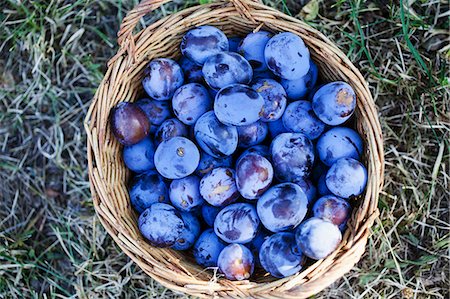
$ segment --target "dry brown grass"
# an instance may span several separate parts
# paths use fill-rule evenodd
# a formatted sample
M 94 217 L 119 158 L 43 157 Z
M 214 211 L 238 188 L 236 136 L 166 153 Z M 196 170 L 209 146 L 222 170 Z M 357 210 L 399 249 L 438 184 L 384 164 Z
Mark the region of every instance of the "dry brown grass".
M 0 192 L 0 298 L 59 298 L 63 297 L 98 298 L 163 298 L 180 297 L 145 276 L 114 244 L 96 220 L 90 199 L 86 173 L 85 142 L 82 121 L 91 97 L 102 76 L 106 61 L 115 53 L 115 35 L 120 19 L 135 3 L 131 1 L 9 1 L 3 2 L 0 17 Z M 412 5 L 401 7 L 397 1 L 315 1 L 320 9 L 316 16 L 313 2 L 301 15 L 337 43 L 359 67 L 369 82 L 377 104 L 385 138 L 386 164 L 386 184 L 379 203 L 381 215 L 374 228 L 364 258 L 349 274 L 316 297 L 323 298 L 449 298 L 450 230 L 449 218 L 450 184 L 450 103 L 448 62 L 450 57 L 449 36 L 449 6 L 447 1 L 432 0 L 428 1 L 404 1 Z M 264 1 L 296 16 L 301 10 L 300 1 Z M 162 15 L 192 4 L 194 0 L 165 6 Z

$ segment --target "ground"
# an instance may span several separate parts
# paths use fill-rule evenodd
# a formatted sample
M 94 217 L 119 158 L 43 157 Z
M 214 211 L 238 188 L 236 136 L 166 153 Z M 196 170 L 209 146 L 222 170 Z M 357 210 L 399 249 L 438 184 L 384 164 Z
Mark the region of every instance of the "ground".
M 85 154 L 86 142 L 82 123 L 93 94 L 101 79 L 108 59 L 116 52 L 116 33 L 121 19 L 137 1 L 95 1 L 89 0 L 67 1 L 33 1 L 3 0 L 0 14 L 0 298 L 163 298 L 184 297 L 173 293 L 147 277 L 111 240 L 97 220 L 90 197 Z M 360 69 L 368 81 L 378 108 L 384 136 L 386 160 L 385 186 L 380 198 L 380 218 L 375 222 L 365 255 L 353 270 L 314 298 L 449 298 L 449 246 L 450 157 L 449 40 L 449 6 L 446 0 L 372 1 L 266 1 L 267 4 L 305 20 L 320 30 L 338 45 Z M 175 4 L 168 4 L 148 21 L 195 3 L 178 0 Z

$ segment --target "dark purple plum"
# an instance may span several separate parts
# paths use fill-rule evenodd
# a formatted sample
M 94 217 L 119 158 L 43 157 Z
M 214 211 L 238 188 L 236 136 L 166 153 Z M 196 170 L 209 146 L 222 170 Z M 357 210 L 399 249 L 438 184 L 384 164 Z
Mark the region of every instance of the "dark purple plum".
M 110 117 L 111 129 L 116 139 L 122 144 L 126 146 L 134 145 L 142 140 L 150 134 L 150 123 L 144 111 L 136 104 L 127 102 L 121 102 L 114 107 L 111 111 Z
M 238 146 L 245 148 L 256 145 L 264 141 L 268 133 L 268 127 L 266 123 L 259 121 L 248 125 L 242 126 L 237 127 L 238 133 Z
M 221 89 L 216 96 L 214 104 L 214 112 L 219 121 L 227 125 L 241 126 L 253 123 L 259 120 L 263 112 L 264 100 L 256 91 L 247 86 L 239 84 L 233 84 Z
M 205 80 L 212 89 L 218 90 L 232 84 L 248 84 L 251 82 L 253 75 L 253 71 L 248 61 L 239 54 L 231 52 L 222 52 L 209 57 L 204 64 L 202 70 Z
M 281 181 L 292 181 L 299 178 L 304 178 L 310 175 L 314 161 L 314 150 L 312 142 L 304 135 L 300 133 L 282 133 L 275 138 L 272 142 L 271 147 L 272 158 L 276 177 Z
M 269 238 L 270 234 L 265 230 L 264 229 L 260 229 L 254 239 L 250 242 L 244 245 L 252 252 L 255 260 L 255 266 L 261 267 L 261 265 L 259 259 L 259 255 L 260 249 L 262 245 L 267 238 Z
M 180 179 L 173 180 L 170 185 L 169 192 L 169 197 L 172 204 L 177 208 L 182 211 L 190 211 L 197 207 L 201 206 L 205 202 L 201 196 L 199 191 L 200 179 L 194 175 L 190 175 L 190 176 Z
M 326 184 L 326 173 L 323 173 L 319 178 L 317 182 L 317 191 L 318 195 L 322 196 L 331 194 L 331 192 L 328 188 Z
M 156 144 L 157 145 L 158 145 L 162 142 L 170 139 L 174 137 L 187 137 L 188 135 L 188 131 L 185 125 L 177 119 L 176 118 L 172 118 L 164 121 L 160 126 L 155 133 L 154 140 Z
M 351 117 L 354 112 L 356 105 L 356 95 L 352 87 L 347 83 L 338 81 L 326 84 L 316 91 L 313 97 L 312 104 L 313 109 L 318 118 L 328 125 L 336 126 L 342 124 Z
M 199 146 L 208 154 L 217 158 L 221 158 L 233 154 L 237 148 L 238 142 L 238 133 L 236 127 L 226 125 L 220 122 L 215 115 L 214 111 L 209 111 L 201 116 L 197 121 L 194 128 L 195 139 L 196 139 Z
M 362 194 L 366 186 L 368 177 L 367 170 L 361 162 L 351 158 L 342 158 L 335 162 L 328 171 L 325 180 L 327 187 L 333 194 L 343 198 L 348 198 Z
M 219 239 L 212 228 L 206 230 L 200 235 L 193 248 L 193 253 L 194 257 L 198 264 L 204 267 L 217 267 L 217 263 L 219 255 L 226 245 L 223 241 Z
M 174 245 L 171 246 L 172 249 L 179 250 L 186 250 L 192 247 L 200 234 L 200 223 L 198 219 L 192 214 L 187 212 L 181 212 L 181 217 L 184 224 L 184 228 L 180 236 L 176 241 Z
M 319 218 L 313 217 L 302 223 L 297 229 L 295 233 L 296 242 L 303 254 L 314 260 L 319 260 L 324 258 L 331 254 L 339 245 L 342 239 L 342 234 L 337 226 L 330 222 Z
M 249 279 L 253 273 L 254 269 L 254 258 L 250 250 L 244 246 L 240 244 L 230 244 L 222 250 L 218 258 L 218 266 L 220 271 L 224 274 L 227 279 L 232 280 L 242 280 Z
M 282 79 L 280 82 L 287 94 L 288 100 L 295 101 L 303 99 L 307 96 L 308 93 L 312 91 L 317 81 L 318 77 L 318 69 L 316 64 L 310 59 L 310 68 L 307 74 L 299 79 L 294 80 L 290 80 Z
M 304 192 L 308 200 L 308 206 L 309 206 L 313 203 L 316 198 L 316 194 L 317 192 L 316 188 L 313 184 L 309 179 L 304 179 L 301 178 L 293 180 L 293 184 L 294 183 L 300 186 L 300 187 Z
M 352 209 L 350 205 L 346 200 L 336 196 L 332 195 L 328 195 L 323 197 L 322 197 L 316 201 L 313 207 L 313 213 L 314 217 L 320 218 L 331 222 L 336 225 L 342 230 L 345 226 L 350 216 Z
M 318 155 L 321 161 L 328 166 L 330 166 L 335 163 L 338 159 L 345 158 L 351 158 L 359 160 L 363 150 L 363 141 L 357 132 L 352 129 L 345 127 L 335 127 L 324 133 L 318 140 L 316 147 Z
M 310 67 L 310 55 L 308 49 L 300 37 L 290 32 L 284 32 L 276 35 L 267 42 L 265 49 L 265 58 L 268 68 L 276 75 L 284 79 L 291 80 L 298 79 L 306 75 Z
M 170 179 L 179 179 L 188 176 L 194 172 L 198 165 L 200 157 L 199 151 L 194 143 L 185 137 L 175 137 L 162 142 L 158 147 L 155 153 L 155 165 L 158 172 L 164 177 Z
M 232 52 L 237 52 L 239 44 L 241 43 L 242 39 L 243 38 L 237 37 L 230 37 L 229 39 L 228 37 L 229 45 L 229 51 Z
M 259 199 L 257 203 L 257 212 L 260 219 L 265 228 L 273 232 L 278 232 L 292 229 L 299 225 L 305 217 L 307 212 L 308 200 L 305 193 L 303 191 L 299 186 L 293 183 L 282 183 L 272 187 L 263 194 Z
M 231 203 L 237 200 L 239 196 L 239 193 L 236 186 L 235 175 L 235 171 L 230 168 L 220 167 L 214 169 L 203 177 L 200 182 L 200 193 L 205 200 L 210 204 L 217 207 L 226 205 Z
M 272 122 L 276 120 L 281 118 L 286 108 L 287 101 L 286 97 L 286 93 L 283 87 L 276 81 L 272 79 L 259 79 L 251 86 L 255 91 L 259 93 L 264 100 L 263 111 L 262 110 L 261 120 L 265 122 Z
M 172 115 L 170 103 L 166 101 L 158 101 L 146 98 L 144 98 L 137 101 L 136 103 L 144 112 L 147 116 L 151 124 L 150 133 L 155 133 L 157 129 L 162 123 L 165 120 L 171 117 Z
M 231 167 L 232 165 L 233 159 L 232 161 L 232 156 L 228 156 L 221 158 L 216 158 L 202 151 L 200 155 L 200 160 L 199 165 L 196 170 L 196 174 L 201 177 L 202 177 L 214 169 L 220 167 Z
M 236 168 L 236 184 L 239 191 L 242 196 L 243 197 L 251 200 L 259 198 L 269 187 L 272 182 L 273 176 L 273 168 L 270 162 L 264 157 L 255 153 L 248 153 L 241 157 L 237 163 Z
M 186 57 L 183 56 L 180 60 L 179 63 L 181 67 L 184 74 L 184 81 L 187 83 L 199 83 L 203 84 L 204 82 L 203 74 L 202 70 L 202 66 L 195 63 Z
M 293 102 L 288 105 L 284 114 L 282 118 L 283 122 L 285 128 L 291 132 L 298 133 L 302 133 L 306 135 L 311 141 L 319 137 L 325 129 L 326 125 L 315 115 L 310 102 L 301 100 L 298 101 Z
M 236 243 L 243 244 L 251 241 L 257 234 L 260 222 L 255 208 L 252 204 L 246 203 L 234 203 L 222 209 L 216 217 L 214 224 L 214 230 L 218 237 L 228 243 Z
M 147 172 L 135 177 L 132 182 L 129 191 L 130 200 L 133 207 L 139 214 L 149 207 L 153 204 L 158 203 L 169 203 L 168 189 L 162 177 L 155 171 L 149 171 Z
M 144 72 L 145 76 L 142 82 L 143 87 L 147 94 L 152 98 L 159 101 L 168 100 L 172 97 L 176 89 L 177 89 L 184 83 L 184 75 L 180 66 L 174 60 L 166 58 L 159 58 L 151 61 Z
M 283 118 L 281 118 L 277 120 L 272 122 L 268 122 L 268 126 L 269 132 L 272 138 L 273 139 L 279 135 L 280 134 L 289 132 L 284 126 L 282 119 Z
M 130 146 L 125 146 L 123 150 L 123 158 L 124 162 L 128 169 L 132 170 L 134 172 L 139 173 L 147 171 L 154 168 L 154 156 L 155 148 L 150 138 L 145 138 L 138 143 Z
M 200 84 L 196 83 L 190 83 L 185 85 L 184 85 L 177 89 L 172 99 L 172 104 L 173 110 L 178 119 L 182 122 L 187 125 L 194 125 L 200 116 L 212 109 L 212 105 L 213 101 L 210 96 L 208 91 L 205 87 Z
M 265 49 L 267 43 L 274 34 L 264 31 L 258 31 L 260 32 L 251 33 L 246 36 L 241 42 L 238 47 L 238 51 L 244 58 L 248 60 L 250 64 L 255 71 L 262 71 L 267 70 L 267 66 L 264 53 Z
M 237 164 L 238 163 L 240 158 L 246 156 L 244 155 L 252 153 L 257 154 L 262 156 L 265 158 L 270 161 L 271 159 L 271 155 L 269 147 L 265 145 L 255 145 L 245 150 L 238 159 L 236 163 Z
M 221 209 L 220 207 L 215 207 L 205 203 L 206 204 L 202 205 L 201 212 L 204 222 L 210 227 L 212 227 L 214 226 L 214 222 L 217 215 Z
M 229 49 L 229 44 L 228 40 L 226 36 L 222 31 L 215 27 L 211 26 L 200 26 L 189 31 L 183 36 L 180 47 L 182 54 L 194 62 L 199 65 L 203 65 L 206 60 L 211 56 L 221 52 L 228 51 Z
M 296 243 L 295 236 L 293 233 L 281 232 L 273 235 L 266 239 L 262 245 L 259 254 L 259 259 L 263 268 L 273 276 L 277 278 L 282 278 L 293 275 L 301 270 L 304 262 L 304 257 Z
M 168 204 L 162 203 L 155 203 L 145 210 L 140 216 L 138 222 L 139 229 L 141 233 L 149 242 L 152 246 L 164 248 L 172 246 L 180 237 L 185 227 L 181 214 L 173 207 Z

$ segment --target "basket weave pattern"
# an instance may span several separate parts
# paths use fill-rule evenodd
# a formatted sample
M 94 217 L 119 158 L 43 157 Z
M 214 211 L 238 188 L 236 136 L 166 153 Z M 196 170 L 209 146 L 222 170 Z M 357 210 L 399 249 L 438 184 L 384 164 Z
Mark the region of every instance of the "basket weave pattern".
M 384 167 L 382 135 L 375 105 L 365 80 L 345 55 L 321 33 L 298 20 L 252 0 L 223 0 L 215 3 L 189 8 L 159 20 L 138 33 L 133 34 L 133 30 L 141 17 L 171 0 L 145 0 L 131 11 L 124 19 L 118 34 L 119 52 L 109 61 L 107 72 L 94 97 L 85 121 L 85 127 L 88 138 L 87 153 L 92 196 L 96 211 L 102 224 L 122 250 L 150 276 L 168 288 L 204 298 L 218 297 L 233 298 L 305 298 L 319 292 L 349 271 L 358 261 L 364 252 L 370 228 L 378 214 L 377 205 L 379 193 L 382 187 Z M 122 101 L 134 101 L 143 95 L 141 83 L 145 66 L 151 59 L 159 57 L 180 58 L 179 46 L 182 36 L 191 28 L 207 24 L 219 27 L 229 36 L 238 35 L 243 36 L 250 31 L 262 29 L 273 32 L 289 31 L 301 36 L 310 49 L 311 56 L 320 69 L 320 76 L 327 81 L 343 80 L 349 83 L 356 90 L 357 102 L 355 127 L 365 142 L 364 162 L 367 167 L 369 177 L 365 194 L 359 198 L 339 249 L 325 259 L 316 262 L 300 273 L 283 279 L 275 279 L 261 272 L 250 281 L 235 282 L 216 277 L 196 264 L 190 255 L 168 249 L 154 248 L 144 241 L 137 228 L 137 215 L 130 206 L 127 185 L 130 174 L 126 169 L 121 158 L 122 147 L 114 138 L 110 130 L 108 121 L 110 109 Z

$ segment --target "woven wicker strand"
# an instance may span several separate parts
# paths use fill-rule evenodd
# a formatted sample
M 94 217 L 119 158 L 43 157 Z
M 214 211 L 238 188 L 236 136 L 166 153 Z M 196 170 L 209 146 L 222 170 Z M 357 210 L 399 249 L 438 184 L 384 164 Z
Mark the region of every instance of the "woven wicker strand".
M 219 297 L 230 298 L 306 298 L 319 292 L 344 275 L 357 263 L 364 252 L 371 226 L 378 215 L 377 205 L 379 193 L 383 184 L 384 164 L 382 134 L 375 105 L 365 80 L 358 70 L 338 48 L 319 32 L 298 20 L 252 0 L 225 0 L 189 8 L 161 19 L 138 33 L 132 34 L 140 18 L 171 0 L 144 0 L 125 16 L 118 35 L 119 51 L 109 62 L 107 71 L 93 99 L 84 123 L 88 138 L 87 153 L 91 191 L 95 209 L 102 224 L 122 250 L 150 276 L 168 288 L 203 298 Z M 348 82 L 354 89 L 357 95 L 357 103 L 355 127 L 365 141 L 364 162 L 367 166 L 369 177 L 365 194 L 359 198 L 339 248 L 327 258 L 317 261 L 298 274 L 282 279 L 275 279 L 261 271 L 252 280 L 236 282 L 212 275 L 212 271 L 206 271 L 197 265 L 190 254 L 150 246 L 139 233 L 137 225 L 137 216 L 130 206 L 127 188 L 129 174 L 120 158 L 122 148 L 110 132 L 108 120 L 110 109 L 121 101 L 134 101 L 143 95 L 141 83 L 145 66 L 151 59 L 159 57 L 180 57 L 179 46 L 182 36 L 190 29 L 205 24 L 217 26 L 230 36 L 236 35 L 243 36 L 249 32 L 260 29 L 274 32 L 289 31 L 301 36 L 310 49 L 311 55 L 319 67 L 321 77 L 328 81 L 340 80 Z

